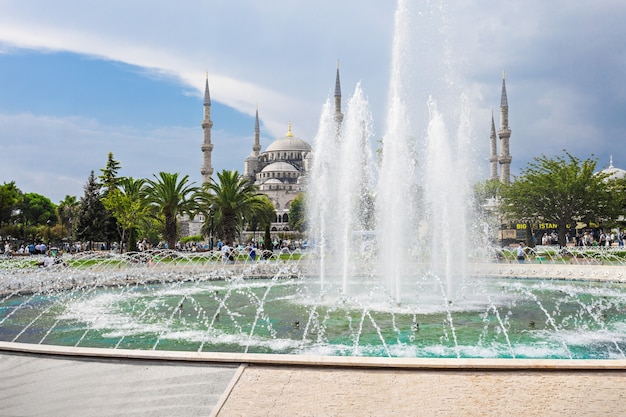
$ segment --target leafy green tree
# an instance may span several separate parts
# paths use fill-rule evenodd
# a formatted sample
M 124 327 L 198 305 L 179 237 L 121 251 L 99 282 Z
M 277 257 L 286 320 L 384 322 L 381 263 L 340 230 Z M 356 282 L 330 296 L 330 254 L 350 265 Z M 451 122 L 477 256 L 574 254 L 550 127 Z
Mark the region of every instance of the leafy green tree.
M 77 219 L 75 231 L 75 236 L 77 240 L 88 241 L 92 242 L 97 241 L 107 241 L 108 215 L 106 210 L 101 200 L 101 185 L 97 182 L 93 171 L 92 170 L 84 189 L 84 195 L 81 199 Z
M 0 185 L 0 234 L 2 235 L 6 234 L 3 230 L 5 225 L 7 225 L 11 222 L 13 213 L 22 197 L 22 193 L 16 185 L 14 181 Z
M 29 235 L 34 239 L 40 239 L 45 236 L 47 243 L 50 243 L 51 237 L 51 228 L 56 225 L 57 221 L 56 210 L 56 206 L 45 196 L 35 193 L 25 193 L 22 197 L 16 208 L 20 211 L 19 218 L 22 222 L 21 224 L 24 236 Z
M 305 196 L 303 193 L 299 193 L 294 199 L 291 203 L 289 210 L 289 225 L 291 229 L 299 232 L 303 232 L 306 228 L 306 206 Z
M 56 206 L 45 196 L 35 193 L 27 193 L 23 195 L 18 207 L 26 224 L 31 225 L 49 225 L 53 226 L 57 223 L 56 210 Z
M 619 201 L 613 189 L 613 184 L 607 180 L 608 174 L 595 172 L 597 162 L 591 159 L 581 160 L 565 151 L 565 156 L 558 156 L 552 159 L 545 156 L 535 158 L 514 182 L 501 190 L 501 201 L 500 208 L 503 214 L 518 221 L 531 222 L 546 222 L 556 224 L 558 229 L 559 245 L 566 246 L 566 225 L 574 225 L 578 222 L 592 222 L 603 221 L 614 218 L 619 212 Z
M 187 174 L 179 180 L 177 173 L 170 173 L 160 172 L 158 177 L 156 174 L 154 180 L 150 179 L 146 181 L 146 186 L 142 192 L 147 204 L 151 209 L 151 216 L 162 223 L 164 227 L 164 235 L 170 249 L 174 249 L 177 236 L 177 220 L 178 216 L 186 214 L 193 219 L 199 208 L 198 200 L 200 189 L 189 182 L 189 177 Z
M 204 204 L 205 210 L 212 205 L 215 213 L 215 224 L 216 230 L 221 231 L 226 242 L 230 243 L 234 242 L 237 234 L 243 226 L 241 219 L 252 217 L 253 213 L 261 207 L 263 203 L 262 199 L 258 197 L 259 193 L 257 187 L 248 179 L 240 175 L 238 171 L 233 171 L 225 170 L 217 174 L 219 183 L 212 179 L 210 183 L 205 184 Z
M 149 214 L 149 210 L 141 196 L 142 187 L 145 183 L 145 179 L 140 179 L 136 180 L 131 177 L 127 178 L 122 178 L 119 184 L 119 188 L 111 189 L 102 199 L 105 208 L 110 211 L 117 222 L 118 227 L 120 227 L 120 238 L 123 243 L 128 237 L 128 246 L 129 250 L 133 251 L 137 250 L 137 231 L 143 219 Z
M 79 202 L 76 196 L 66 195 L 64 199 L 59 204 L 57 207 L 57 213 L 59 221 L 64 229 L 67 233 L 66 236 L 71 239 L 73 225 L 77 217 L 80 206 L 80 200 Z

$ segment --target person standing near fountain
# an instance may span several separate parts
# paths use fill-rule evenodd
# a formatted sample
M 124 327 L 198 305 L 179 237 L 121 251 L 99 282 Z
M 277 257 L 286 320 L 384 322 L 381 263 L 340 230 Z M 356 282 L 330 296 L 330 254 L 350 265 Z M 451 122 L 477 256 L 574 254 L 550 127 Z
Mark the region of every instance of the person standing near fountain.
M 229 246 L 227 242 L 225 240 L 221 248 L 223 261 L 225 263 L 234 262 L 234 248 Z
M 524 263 L 525 261 L 525 252 L 524 248 L 525 246 L 524 242 L 520 242 L 518 247 L 517 250 L 517 259 L 519 263 Z

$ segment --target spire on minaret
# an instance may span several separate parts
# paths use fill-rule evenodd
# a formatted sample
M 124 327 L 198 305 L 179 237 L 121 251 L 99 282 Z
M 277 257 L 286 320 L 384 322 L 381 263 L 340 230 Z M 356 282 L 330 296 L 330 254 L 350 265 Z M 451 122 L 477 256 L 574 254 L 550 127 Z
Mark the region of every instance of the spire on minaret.
M 508 108 L 508 103 L 506 91 L 505 76 L 504 70 L 502 73 L 502 85 L 501 102 L 500 107 L 503 108 Z
M 489 180 L 498 180 L 498 169 L 497 140 L 493 110 L 492 112 L 491 124 L 490 141 L 490 149 L 491 149 L 489 161 L 490 161 L 490 175 Z
M 509 127 L 508 101 L 507 99 L 505 79 L 503 70 L 501 102 L 500 107 L 500 127 L 498 131 L 498 134 L 500 138 L 500 154 L 498 161 L 501 166 L 500 175 L 500 181 L 506 184 L 510 183 L 510 167 L 512 159 L 509 149 L 509 140 L 511 135 L 511 131 Z
M 334 94 L 336 98 L 338 96 L 341 97 L 341 89 L 340 80 L 339 65 L 339 61 L 337 61 L 336 76 L 335 89 L 335 93 Z
M 203 164 L 201 170 L 203 184 L 210 183 L 213 172 L 211 157 L 213 146 L 211 142 L 211 134 L 213 123 L 211 119 L 211 104 L 208 79 L 208 72 L 207 72 L 205 85 L 204 106 L 204 117 L 201 125 L 203 130 L 203 141 L 201 148 L 203 155 Z
M 334 97 L 335 105 L 335 113 L 334 117 L 337 128 L 338 132 L 343 119 L 343 114 L 341 110 L 341 100 L 342 100 L 340 79 L 339 66 L 339 59 L 337 62 L 336 77 Z
M 245 159 L 244 164 L 244 168 L 243 175 L 249 179 L 252 183 L 256 180 L 256 176 L 260 169 L 259 161 L 259 157 L 261 148 L 260 141 L 260 125 L 259 120 L 258 103 L 257 105 L 255 116 L 254 137 L 254 142 L 252 148 L 252 153 Z
M 209 88 L 208 79 L 208 72 L 207 70 L 206 79 L 205 89 L 204 102 L 204 106 L 210 106 L 211 104 Z
M 252 148 L 253 150 L 253 155 L 257 157 L 258 157 L 261 149 L 260 140 L 260 128 L 259 119 L 258 104 L 257 106 L 255 118 L 254 139 L 254 144 Z

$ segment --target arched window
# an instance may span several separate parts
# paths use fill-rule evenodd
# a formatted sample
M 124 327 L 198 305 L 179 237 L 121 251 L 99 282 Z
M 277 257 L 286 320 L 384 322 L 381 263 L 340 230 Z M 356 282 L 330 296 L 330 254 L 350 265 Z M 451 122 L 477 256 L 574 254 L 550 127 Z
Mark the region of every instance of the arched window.
M 283 222 L 288 223 L 289 219 L 289 217 L 288 213 L 284 213 L 283 216 Z

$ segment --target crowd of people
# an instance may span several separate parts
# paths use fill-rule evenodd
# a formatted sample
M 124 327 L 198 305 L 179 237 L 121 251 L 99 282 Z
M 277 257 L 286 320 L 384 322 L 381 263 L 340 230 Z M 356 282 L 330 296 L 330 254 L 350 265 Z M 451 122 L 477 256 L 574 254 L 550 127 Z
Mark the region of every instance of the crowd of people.
M 15 248 L 7 241 L 4 245 L 4 249 L 3 254 L 7 256 L 18 255 L 29 255 L 46 254 L 48 250 L 48 246 L 42 242 L 35 244 L 36 243 L 24 244 L 20 244 L 19 248 Z
M 286 240 L 275 238 L 267 247 L 263 243 L 252 240 L 244 244 L 235 242 L 229 244 L 219 238 L 213 246 L 207 242 L 189 242 L 185 243 L 177 242 L 175 250 L 180 251 L 201 252 L 214 251 L 220 254 L 223 262 L 231 263 L 244 258 L 250 261 L 265 260 L 269 259 L 275 254 L 290 253 L 298 249 L 305 249 L 308 242 L 301 240 Z M 106 243 L 84 242 L 62 243 L 59 247 L 49 248 L 44 242 L 19 245 L 19 248 L 14 247 L 8 241 L 3 245 L 4 249 L 2 253 L 6 256 L 19 256 L 42 255 L 42 266 L 48 266 L 53 264 L 55 259 L 63 253 L 75 253 L 96 250 L 104 251 L 108 250 L 118 253 L 120 249 L 118 244 L 114 243 L 107 247 Z M 145 238 L 137 242 L 138 251 L 143 252 L 158 249 L 168 249 L 166 242 L 160 242 L 154 245 Z
M 581 232 L 573 236 L 569 232 L 565 234 L 566 244 L 584 247 L 623 247 L 626 239 L 626 232 L 618 229 L 606 232 L 602 229 L 598 229 L 594 230 Z M 544 246 L 556 245 L 559 243 L 557 232 L 553 231 L 549 233 L 545 232 L 541 237 L 540 244 Z

